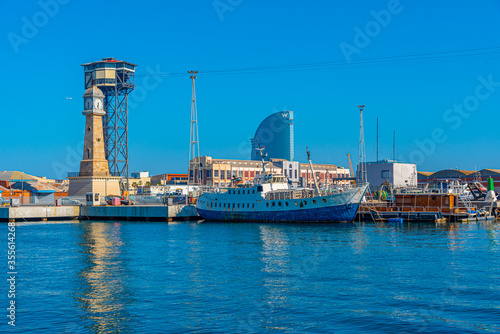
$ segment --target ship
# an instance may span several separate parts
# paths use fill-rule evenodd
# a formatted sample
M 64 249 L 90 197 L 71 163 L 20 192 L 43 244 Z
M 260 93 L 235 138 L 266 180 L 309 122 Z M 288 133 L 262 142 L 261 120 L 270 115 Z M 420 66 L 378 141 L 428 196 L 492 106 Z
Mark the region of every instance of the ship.
M 213 189 L 205 192 L 197 199 L 196 206 L 197 212 L 204 220 L 213 221 L 258 222 L 306 222 L 310 223 L 335 222 L 352 222 L 355 218 L 365 193 L 368 188 L 368 184 L 363 184 L 346 189 L 338 187 L 337 189 L 324 189 L 320 190 L 314 177 L 315 189 L 303 188 L 293 188 L 284 175 L 266 173 L 263 149 L 259 148 L 262 159 L 263 172 L 255 176 L 253 184 L 238 184 L 233 187 Z M 315 174 L 313 170 L 309 151 L 307 151 L 313 177 Z

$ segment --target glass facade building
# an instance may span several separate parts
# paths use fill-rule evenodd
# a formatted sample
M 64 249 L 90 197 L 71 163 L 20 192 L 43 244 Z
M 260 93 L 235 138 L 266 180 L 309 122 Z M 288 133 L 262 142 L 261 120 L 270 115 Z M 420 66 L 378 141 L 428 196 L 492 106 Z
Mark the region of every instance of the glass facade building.
M 268 154 L 265 160 L 273 159 L 284 159 L 288 161 L 294 161 L 294 145 L 293 122 L 293 111 L 282 111 L 273 114 L 264 119 L 257 129 L 254 138 L 251 139 L 252 148 L 251 155 L 251 160 L 262 160 L 256 149 L 260 145 L 265 148 L 264 152 Z

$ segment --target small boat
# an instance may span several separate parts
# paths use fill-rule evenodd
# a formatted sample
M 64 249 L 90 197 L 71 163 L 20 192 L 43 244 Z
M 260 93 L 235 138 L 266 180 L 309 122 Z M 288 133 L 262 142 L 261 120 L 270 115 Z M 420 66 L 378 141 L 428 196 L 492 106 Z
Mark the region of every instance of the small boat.
M 364 195 L 368 188 L 368 184 L 361 185 L 350 189 L 320 190 L 316 184 L 315 189 L 301 188 L 292 188 L 283 175 L 267 173 L 265 169 L 264 156 L 260 148 L 263 162 L 263 172 L 255 177 L 253 184 L 243 185 L 241 184 L 235 187 L 219 189 L 203 193 L 196 202 L 196 208 L 199 215 L 205 220 L 222 221 L 261 222 L 352 222 L 355 218 Z

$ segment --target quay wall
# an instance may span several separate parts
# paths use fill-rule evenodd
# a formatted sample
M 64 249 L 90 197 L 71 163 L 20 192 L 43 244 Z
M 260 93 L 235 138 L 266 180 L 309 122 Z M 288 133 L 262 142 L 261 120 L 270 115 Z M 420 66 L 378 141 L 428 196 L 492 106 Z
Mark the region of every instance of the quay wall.
M 110 219 L 123 220 L 158 220 L 162 221 L 181 220 L 195 220 L 199 217 L 194 206 L 190 205 L 174 205 L 172 206 L 31 206 L 9 207 L 0 207 L 0 220 L 5 221 L 14 220 L 18 221 L 37 220 L 79 219 L 83 220 L 88 219 L 101 219 L 106 220 Z
M 135 205 L 131 206 L 83 206 L 80 215 L 82 219 L 135 219 L 140 220 L 144 219 L 149 220 L 195 219 L 198 215 L 194 206 L 183 205 L 163 206 L 142 206 Z
M 52 220 L 63 219 L 75 219 L 79 217 L 80 213 L 80 206 L 22 206 L 18 207 L 4 207 L 0 208 L 0 219 L 4 220 L 13 219 L 18 221 L 39 219 L 42 220 L 48 219 Z

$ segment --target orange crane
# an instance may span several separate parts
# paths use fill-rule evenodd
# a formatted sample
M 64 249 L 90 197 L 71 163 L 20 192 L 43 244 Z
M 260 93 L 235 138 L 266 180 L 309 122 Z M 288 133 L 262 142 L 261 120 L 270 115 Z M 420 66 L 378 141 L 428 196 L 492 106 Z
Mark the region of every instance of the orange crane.
M 351 177 L 354 177 L 354 175 L 352 163 L 350 155 L 350 153 L 347 153 L 347 154 L 349 165 Z M 353 179 L 353 185 L 357 184 L 356 183 L 355 179 L 354 181 Z

